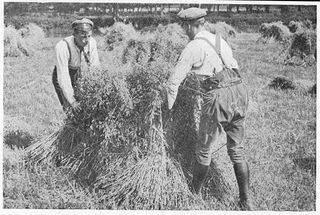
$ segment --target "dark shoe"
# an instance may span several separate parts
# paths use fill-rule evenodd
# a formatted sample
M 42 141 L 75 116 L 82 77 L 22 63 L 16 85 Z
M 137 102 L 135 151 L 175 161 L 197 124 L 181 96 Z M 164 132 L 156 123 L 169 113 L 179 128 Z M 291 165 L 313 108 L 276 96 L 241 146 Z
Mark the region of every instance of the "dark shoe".
M 197 162 L 196 162 L 194 167 L 193 176 L 192 184 L 193 186 L 194 192 L 197 194 L 201 193 L 201 189 L 204 181 L 207 175 L 209 168 L 209 166 L 207 166 L 200 164 Z

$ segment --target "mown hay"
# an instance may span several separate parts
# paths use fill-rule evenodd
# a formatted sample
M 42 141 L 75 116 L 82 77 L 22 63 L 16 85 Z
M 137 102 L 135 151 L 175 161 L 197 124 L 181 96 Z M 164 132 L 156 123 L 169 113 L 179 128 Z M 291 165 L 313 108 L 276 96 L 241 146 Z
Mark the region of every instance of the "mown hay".
M 125 44 L 128 40 L 133 39 L 135 39 L 139 37 L 139 33 L 135 30 L 132 24 L 127 24 L 120 22 L 116 22 L 110 27 L 105 29 L 101 29 L 104 33 L 104 40 L 105 48 L 110 51 L 111 51 L 116 47 L 120 45 Z
M 27 56 L 31 55 L 32 51 L 29 47 L 27 47 L 19 31 L 14 28 L 15 27 L 9 26 L 4 28 L 4 57 L 12 57 Z
M 81 185 L 99 188 L 101 197 L 110 207 L 114 204 L 121 208 L 150 209 L 156 209 L 198 207 L 199 201 L 190 192 L 181 170 L 170 154 L 169 149 L 164 150 L 166 143 L 162 129 L 161 101 L 157 92 L 151 89 L 160 83 L 157 77 L 146 73 L 133 73 L 126 76 L 126 82 L 122 82 L 118 77 L 108 77 L 104 72 L 98 71 L 83 78 L 76 92 L 82 107 L 82 112 L 76 116 L 70 113 L 66 124 L 61 130 L 38 142 L 27 149 L 27 153 L 33 161 L 56 165 L 57 161 L 71 172 L 71 177 L 78 181 Z M 136 177 L 145 177 L 146 181 L 135 180 Z M 119 190 L 120 185 L 125 186 L 128 182 L 130 186 Z M 140 206 L 132 203 L 142 200 Z M 136 187 L 138 192 L 129 192 Z M 124 172 L 130 175 L 123 176 Z M 110 183 L 115 176 L 116 180 Z M 142 197 L 140 191 L 144 192 Z M 156 161 L 157 156 L 160 160 Z
M 81 101 L 82 112 L 75 115 L 71 112 L 69 112 L 64 126 L 58 131 L 50 136 L 38 141 L 27 150 L 28 154 L 38 162 L 51 164 L 55 164 L 58 158 L 61 164 L 69 168 L 72 176 L 76 178 L 79 183 L 87 186 L 95 180 L 96 176 L 96 171 L 103 166 L 106 159 L 105 154 L 100 152 L 112 152 L 120 147 L 126 152 L 126 148 L 122 147 L 121 143 L 121 138 L 125 139 L 124 133 L 130 136 L 129 130 L 120 135 L 116 129 L 122 121 L 119 119 L 125 119 L 125 114 L 127 114 L 127 105 L 130 105 L 130 101 L 127 101 L 123 91 L 118 90 L 119 86 L 125 88 L 118 78 L 113 78 L 103 71 L 95 70 L 88 75 L 84 75 L 76 89 L 76 98 Z M 126 124 L 121 125 L 121 129 L 127 129 Z M 114 141 L 114 145 L 109 145 L 108 141 Z M 110 150 L 104 150 L 110 148 Z
M 290 38 L 291 34 L 289 28 L 286 26 L 280 21 L 276 22 L 268 23 L 263 23 L 259 28 L 259 32 L 261 35 L 258 41 L 266 42 L 275 41 L 283 43 L 287 43 Z
M 173 23 L 175 24 L 169 24 L 164 26 L 160 25 L 159 25 L 157 29 L 154 33 L 154 38 L 153 42 L 154 42 L 156 46 L 154 48 L 154 57 L 155 59 L 160 58 L 162 58 L 167 62 L 174 64 L 177 60 L 184 47 L 185 47 L 188 41 L 188 38 L 184 32 L 184 31 L 181 26 L 177 25 L 179 24 Z
M 282 22 L 264 23 L 260 26 L 259 31 L 261 35 L 258 41 L 268 42 L 275 41 L 280 42 L 281 46 L 281 50 L 276 60 L 281 62 L 281 63 L 300 66 L 303 65 L 311 65 L 315 63 L 316 59 L 316 32 L 312 28 L 312 24 L 310 21 L 304 22 L 299 22 L 291 21 L 288 27 L 283 25 Z M 289 28 L 291 29 L 291 33 L 289 29 Z
M 5 27 L 4 32 L 4 57 L 8 57 L 31 56 L 35 54 L 36 50 L 47 47 L 48 45 L 45 39 L 45 33 L 38 25 L 31 23 L 18 30 L 11 26 Z
M 45 39 L 46 35 L 43 29 L 35 24 L 33 23 L 29 23 L 29 24 L 20 29 L 19 30 L 19 31 L 21 35 L 28 47 L 30 47 L 35 50 L 38 50 L 44 47 L 48 46 Z
M 205 24 L 205 28 L 210 32 L 214 34 L 220 34 L 227 42 L 229 38 L 233 38 L 236 37 L 237 33 L 237 32 L 232 26 L 227 24 L 228 23 L 222 22 L 218 22 L 214 24 L 215 23 L 206 22 Z
M 167 37 L 154 38 L 155 44 L 157 48 L 153 54 L 158 57 L 147 63 L 132 61 L 130 66 L 123 65 L 112 71 L 95 70 L 83 75 L 75 89 L 76 98 L 80 103 L 82 110 L 78 115 L 69 111 L 64 127 L 50 136 L 36 142 L 26 150 L 30 162 L 61 166 L 69 171 L 71 177 L 84 187 L 88 187 L 97 192 L 98 197 L 108 208 L 139 209 L 205 209 L 205 204 L 190 192 L 188 171 L 192 166 L 193 157 L 188 149 L 182 149 L 182 143 L 190 143 L 191 148 L 195 145 L 198 116 L 192 113 L 196 112 L 194 100 L 195 95 L 189 93 L 190 102 L 186 102 L 183 95 L 186 91 L 179 95 L 172 115 L 172 120 L 163 122 L 165 106 L 160 95 L 159 88 L 166 80 L 183 46 L 188 40 L 178 42 L 174 33 L 170 34 L 170 27 L 158 30 Z M 215 181 L 215 190 L 209 188 L 210 192 L 216 191 L 224 177 L 219 174 L 214 174 L 210 181 Z M 177 105 L 182 108 L 178 112 Z M 136 54 L 139 50 L 133 50 Z M 179 147 L 183 151 L 178 151 Z
M 301 30 L 294 33 L 292 37 L 290 45 L 284 52 L 285 59 L 284 60 L 285 64 L 302 65 L 306 64 L 306 63 L 310 65 L 314 64 L 316 60 L 316 33 L 314 30 L 308 29 L 306 30 Z
M 154 106 L 149 114 L 153 120 L 150 132 L 148 151 L 147 155 L 141 159 L 135 164 L 126 169 L 114 177 L 109 174 L 99 179 L 97 183 L 99 188 L 105 191 L 101 198 L 103 200 L 107 200 L 111 207 L 116 207 L 120 209 L 179 209 L 204 208 L 203 202 L 191 193 L 186 182 L 182 171 L 180 165 L 167 154 L 170 150 L 168 147 L 162 128 L 163 122 L 161 116 L 161 102 L 153 102 Z
M 299 21 L 290 21 L 288 27 L 290 31 L 290 32 L 294 33 L 300 31 L 302 31 L 306 29 L 311 29 L 313 28 L 312 23 L 310 20 L 307 20 L 303 22 Z
M 145 41 L 138 39 L 130 39 L 127 44 L 127 45 L 123 51 L 122 58 L 122 63 L 134 62 L 135 63 L 146 64 L 151 61 L 153 60 L 153 54 L 152 50 L 154 45 L 149 41 Z
M 165 26 L 159 25 L 155 31 L 146 33 L 142 36 L 138 38 L 129 40 L 126 47 L 124 48 L 122 57 L 123 63 L 137 63 L 143 65 L 153 61 L 168 63 L 172 65 L 176 62 L 181 52 L 187 43 L 188 39 L 183 30 L 178 24 L 170 24 Z

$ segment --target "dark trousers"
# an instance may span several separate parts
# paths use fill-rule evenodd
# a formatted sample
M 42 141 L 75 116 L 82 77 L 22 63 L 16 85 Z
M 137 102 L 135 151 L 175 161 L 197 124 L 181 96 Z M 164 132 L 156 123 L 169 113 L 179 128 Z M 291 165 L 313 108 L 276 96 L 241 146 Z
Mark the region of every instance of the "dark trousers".
M 208 83 L 199 82 L 202 86 L 204 94 L 199 100 L 199 106 L 201 106 L 201 114 L 199 128 L 198 141 L 196 147 L 196 159 L 200 164 L 209 166 L 211 162 L 212 153 L 220 143 L 221 139 L 221 135 L 224 131 L 227 136 L 227 144 L 228 154 L 233 164 L 245 162 L 243 146 L 242 144 L 244 137 L 245 125 L 244 123 L 248 105 L 248 95 L 246 87 L 241 81 L 241 80 L 236 70 L 226 69 L 219 73 L 211 80 L 206 79 Z
M 55 65 L 52 76 L 52 81 L 56 92 L 58 96 L 58 98 L 64 110 L 70 105 L 65 97 L 61 88 L 58 81 L 57 74 L 57 68 Z M 72 86 L 74 89 L 76 82 L 80 76 L 80 69 L 73 69 L 69 67 L 69 73 L 71 81 Z

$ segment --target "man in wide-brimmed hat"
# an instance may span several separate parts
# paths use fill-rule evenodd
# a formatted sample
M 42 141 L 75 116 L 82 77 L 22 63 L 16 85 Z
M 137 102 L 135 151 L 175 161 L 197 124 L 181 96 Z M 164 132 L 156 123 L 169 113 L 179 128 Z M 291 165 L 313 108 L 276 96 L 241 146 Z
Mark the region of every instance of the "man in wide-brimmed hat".
M 228 154 L 233 164 L 234 169 L 239 189 L 239 204 L 242 210 L 252 210 L 252 205 L 249 193 L 249 168 L 244 156 L 243 142 L 244 138 L 244 123 L 248 102 L 248 94 L 238 71 L 238 64 L 233 55 L 232 50 L 226 41 L 219 36 L 206 31 L 204 25 L 205 21 L 206 11 L 199 8 L 189 8 L 178 13 L 178 16 L 182 22 L 182 26 L 191 41 L 190 41 L 182 52 L 178 62 L 170 76 L 166 84 L 169 110 L 173 107 L 178 91 L 180 85 L 188 75 L 194 74 L 200 82 L 200 89 L 196 89 L 201 96 L 201 113 L 198 137 L 196 148 L 196 163 L 194 167 L 193 178 L 192 183 L 195 193 L 200 194 L 202 186 L 207 174 L 211 161 L 214 145 L 219 143 L 219 135 L 225 132 L 227 136 L 227 146 Z
M 73 35 L 65 38 L 57 43 L 55 47 L 56 57 L 56 65 L 54 69 L 52 80 L 57 94 L 60 102 L 65 112 L 69 106 L 75 111 L 78 112 L 80 109 L 79 103 L 76 100 L 74 96 L 74 87 L 78 78 L 80 77 L 82 72 L 88 71 L 90 67 L 100 67 L 100 63 L 98 55 L 96 42 L 94 38 L 90 37 L 92 36 L 93 22 L 86 18 L 73 21 L 72 23 Z

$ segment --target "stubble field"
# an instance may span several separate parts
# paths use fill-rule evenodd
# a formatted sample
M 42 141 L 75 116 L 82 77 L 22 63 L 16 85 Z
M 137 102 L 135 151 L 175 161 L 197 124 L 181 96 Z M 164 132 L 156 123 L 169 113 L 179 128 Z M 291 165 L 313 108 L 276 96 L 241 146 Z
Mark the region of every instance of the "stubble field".
M 314 211 L 316 207 L 316 97 L 309 92 L 316 82 L 316 66 L 296 67 L 279 63 L 278 59 L 279 45 L 275 43 L 258 43 L 259 34 L 251 33 L 241 33 L 231 39 L 234 49 L 234 55 L 240 66 L 242 76 L 249 89 L 250 103 L 246 124 L 247 128 L 245 141 L 246 155 L 251 169 L 251 191 L 257 210 L 292 211 Z M 4 94 L 4 139 L 6 143 L 24 141 L 49 134 L 58 129 L 63 123 L 64 115 L 51 82 L 51 75 L 54 64 L 54 45 L 62 38 L 47 38 L 48 47 L 31 57 L 4 57 L 4 72 L 3 76 Z M 55 208 L 104 209 L 104 205 L 96 201 L 96 197 L 78 186 L 60 169 L 54 167 L 46 166 L 36 171 L 27 170 L 22 159 L 23 149 L 11 148 L 7 144 L 3 144 L 3 190 L 4 208 Z M 113 59 L 116 54 L 103 49 L 102 45 L 103 38 L 96 35 L 101 62 L 104 68 L 114 72 L 118 69 Z M 232 197 L 229 202 L 221 202 L 208 198 L 204 200 L 212 210 L 237 210 Z M 295 88 L 286 90 L 269 88 L 269 84 L 277 77 L 284 77 L 292 81 Z M 233 196 L 237 196 L 235 188 Z

